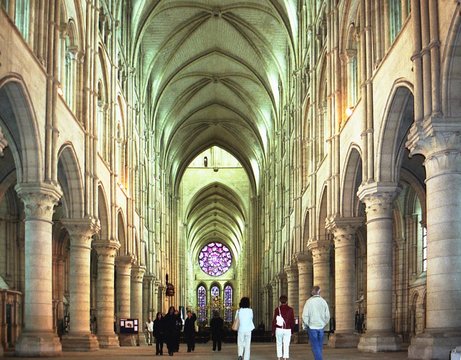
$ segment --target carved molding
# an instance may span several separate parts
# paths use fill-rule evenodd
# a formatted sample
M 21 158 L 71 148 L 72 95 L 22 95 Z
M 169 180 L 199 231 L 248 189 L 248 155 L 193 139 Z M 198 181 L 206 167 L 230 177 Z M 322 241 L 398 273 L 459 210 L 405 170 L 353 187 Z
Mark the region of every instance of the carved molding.
M 383 217 L 390 217 L 394 199 L 399 194 L 400 190 L 395 183 L 372 183 L 360 186 L 358 193 L 360 200 L 366 204 L 367 220 Z
M 3 157 L 4 154 L 3 151 L 8 145 L 6 138 L 5 138 L 1 128 L 0 126 L 0 157 Z
M 354 236 L 358 228 L 364 224 L 364 219 L 360 217 L 352 217 L 348 218 L 342 217 L 339 217 L 329 220 L 327 226 L 329 230 L 333 235 L 334 239 L 333 240 L 336 248 L 343 246 L 352 246 L 355 244 L 355 240 Z
M 100 240 L 98 241 L 93 242 L 93 246 L 97 253 L 98 257 L 98 261 L 109 262 L 114 263 L 117 250 L 120 248 L 120 244 L 116 241 L 113 240 L 105 241 Z
M 438 116 L 433 116 L 423 121 L 415 122 L 411 127 L 406 145 L 409 150 L 411 155 L 416 154 L 421 154 L 427 158 L 440 153 L 457 152 L 461 149 L 461 124 L 459 118 L 442 117 Z
M 132 264 L 134 259 L 131 255 L 124 255 L 120 256 L 115 257 L 116 270 L 117 274 L 129 274 L 131 271 Z
M 62 219 L 61 222 L 66 229 L 69 233 L 70 237 L 71 246 L 74 247 L 84 246 L 89 248 L 91 246 L 92 236 L 100 231 L 100 227 L 99 222 L 97 219 L 89 217 L 90 218 L 74 219 Z
M 55 207 L 62 195 L 62 193 L 58 185 L 46 183 L 24 183 L 15 185 L 15 189 L 19 197 L 24 202 L 25 221 L 33 220 L 39 220 L 51 222 Z
M 316 242 L 311 242 L 309 245 L 309 250 L 311 251 L 312 255 L 313 261 L 324 260 L 325 260 L 329 259 L 330 251 L 330 243 L 326 241 L 314 241 Z
M 284 268 L 288 282 L 293 281 L 295 281 L 298 277 L 298 267 L 293 264 L 291 265 L 289 265 Z
M 146 273 L 146 268 L 143 266 L 138 265 L 134 265 L 131 270 L 131 273 L 132 281 L 141 283 L 142 282 L 143 282 L 145 271 Z

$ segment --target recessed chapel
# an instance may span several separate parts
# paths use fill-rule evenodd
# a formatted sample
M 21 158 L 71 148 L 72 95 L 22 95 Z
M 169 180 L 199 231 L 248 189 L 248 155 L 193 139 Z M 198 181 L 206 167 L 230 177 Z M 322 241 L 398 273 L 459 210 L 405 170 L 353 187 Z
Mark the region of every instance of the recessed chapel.
M 448 359 L 451 348 L 461 347 L 461 1 L 451 0 L 42 0 L 0 0 L 0 321 L 0 352 L 13 352 L 18 356 L 57 356 L 66 351 L 93 351 L 141 344 L 144 321 L 171 307 L 194 310 L 200 326 L 205 328 L 216 310 L 229 327 L 241 297 L 249 296 L 256 324 L 269 325 L 280 295 L 286 294 L 302 329 L 301 313 L 313 285 L 319 285 L 332 313 L 328 346 L 368 352 L 398 351 L 408 348 L 408 359 Z M 122 334 L 122 320 L 139 326 L 139 336 Z M 292 341 L 306 341 L 306 334 L 301 330 Z

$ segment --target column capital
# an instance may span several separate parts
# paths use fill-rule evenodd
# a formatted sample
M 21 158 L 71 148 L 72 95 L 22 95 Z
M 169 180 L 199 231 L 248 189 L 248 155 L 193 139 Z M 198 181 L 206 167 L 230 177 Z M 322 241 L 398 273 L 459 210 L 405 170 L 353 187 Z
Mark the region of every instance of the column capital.
M 334 237 L 334 242 L 336 249 L 340 246 L 350 245 L 354 245 L 353 240 L 355 235 L 358 228 L 364 224 L 364 219 L 361 217 L 337 217 L 328 221 L 327 227 Z
M 132 280 L 136 282 L 143 282 L 144 275 L 146 270 L 145 266 L 137 265 L 133 265 L 131 271 Z
M 115 258 L 117 250 L 120 248 L 120 244 L 116 241 L 112 240 L 106 241 L 103 240 L 93 241 L 93 246 L 95 249 L 99 257 L 101 256 Z
M 90 217 L 86 218 L 78 219 L 62 219 L 61 222 L 66 229 L 69 233 L 70 237 L 71 246 L 77 245 L 86 245 L 90 246 L 92 239 L 90 238 L 100 230 L 99 222 L 97 219 Z
M 400 191 L 396 183 L 392 183 L 374 182 L 376 183 L 363 184 L 359 187 L 358 194 L 359 199 L 366 204 L 367 221 L 372 215 L 372 217 L 390 216 L 393 201 Z
M 152 283 L 154 284 L 155 277 L 151 274 L 145 274 L 143 277 L 143 282 L 146 283 Z
M 432 116 L 422 121 L 414 122 L 410 129 L 406 146 L 410 151 L 410 155 L 421 154 L 427 158 L 436 153 L 454 151 L 459 152 L 461 141 L 461 117 L 454 117 L 435 115 L 437 116 Z
M 433 116 L 421 122 L 415 122 L 411 128 L 406 145 L 410 150 L 410 154 L 422 154 L 425 158 L 426 178 L 445 173 L 461 173 L 461 119 L 458 117 L 449 117 Z
M 330 246 L 330 242 L 326 241 L 313 241 L 308 244 L 308 249 L 311 251 L 313 259 L 319 259 L 326 255 L 329 255 Z
M 298 269 L 296 265 L 297 264 L 291 264 L 284 267 L 284 268 L 288 282 L 296 278 L 298 274 Z
M 310 258 L 308 253 L 304 252 L 299 252 L 295 254 L 295 258 L 298 266 L 301 264 L 309 262 Z
M 281 281 L 285 280 L 287 279 L 287 275 L 284 271 L 280 271 L 277 275 L 278 280 Z
M 132 265 L 134 258 L 132 255 L 120 255 L 115 258 L 115 262 L 117 267 L 127 267 Z
M 41 182 L 35 183 L 21 183 L 16 185 L 15 189 L 19 197 L 24 203 L 24 209 L 26 220 L 39 220 L 51 222 L 54 211 L 54 207 L 62 196 L 62 192 L 59 186 L 60 185 Z

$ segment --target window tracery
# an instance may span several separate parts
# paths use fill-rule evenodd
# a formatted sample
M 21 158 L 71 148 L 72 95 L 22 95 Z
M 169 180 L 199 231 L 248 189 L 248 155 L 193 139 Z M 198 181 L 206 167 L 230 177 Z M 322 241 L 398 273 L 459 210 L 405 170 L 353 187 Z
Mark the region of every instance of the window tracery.
M 220 276 L 228 271 L 232 263 L 232 256 L 230 251 L 224 244 L 217 242 L 210 242 L 201 249 L 199 256 L 199 265 L 202 270 L 207 274 L 213 276 Z

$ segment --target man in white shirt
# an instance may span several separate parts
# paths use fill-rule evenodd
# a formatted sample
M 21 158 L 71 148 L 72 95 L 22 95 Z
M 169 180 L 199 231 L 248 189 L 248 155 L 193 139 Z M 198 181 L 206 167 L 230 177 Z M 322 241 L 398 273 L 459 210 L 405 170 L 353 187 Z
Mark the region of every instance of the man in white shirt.
M 313 354 L 315 360 L 322 360 L 323 341 L 324 333 L 324 328 L 330 319 L 330 314 L 327 302 L 319 296 L 321 290 L 319 286 L 314 286 L 311 292 L 311 297 L 306 302 L 303 309 L 302 317 L 304 324 L 308 327 L 307 331 Z
M 153 343 L 153 329 L 154 323 L 151 319 L 149 316 L 145 324 L 146 336 L 147 343 L 150 347 Z

